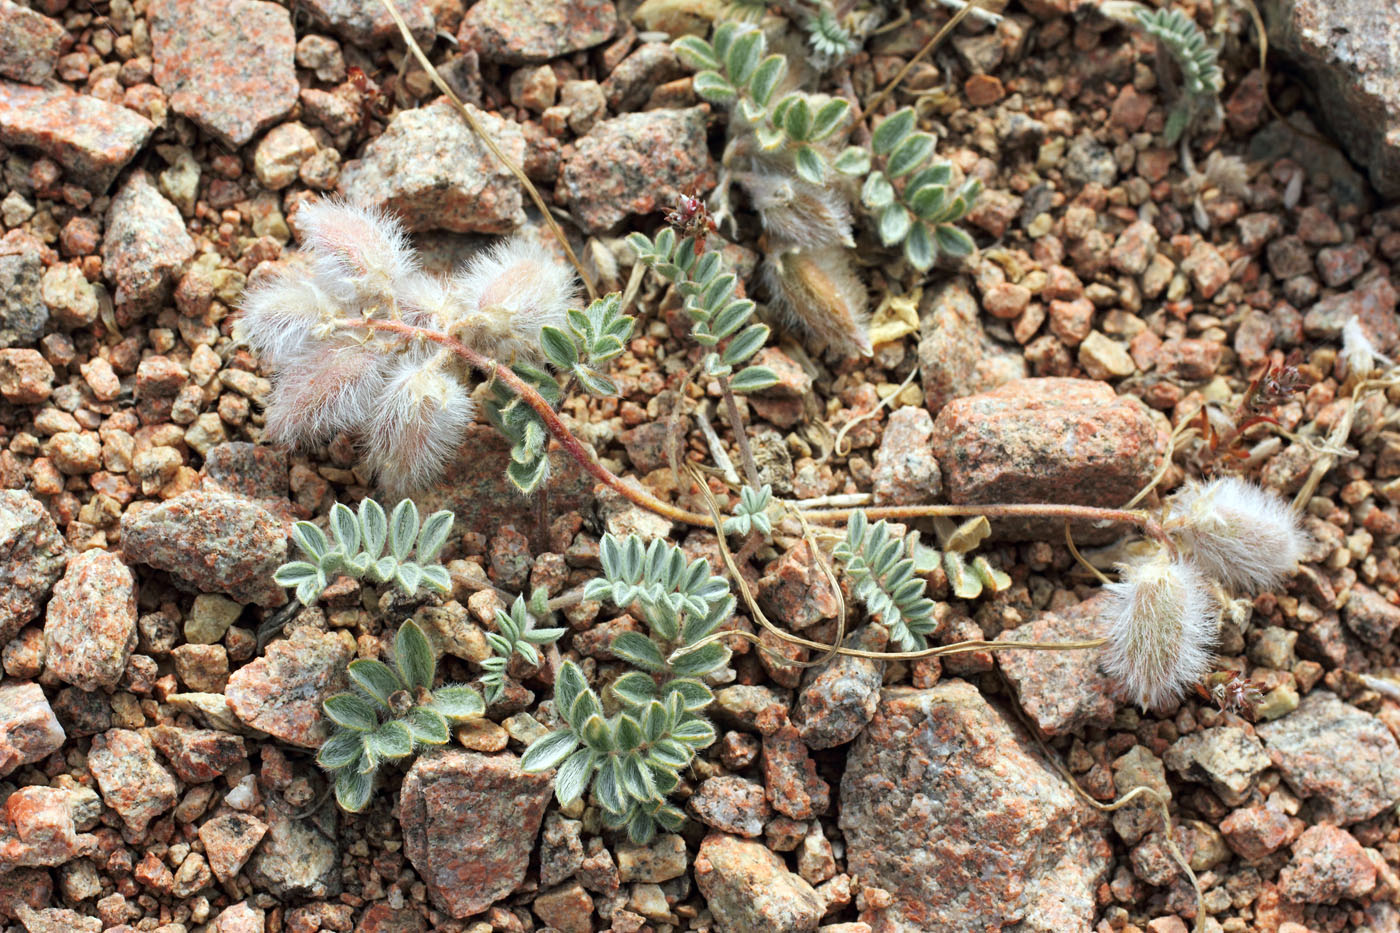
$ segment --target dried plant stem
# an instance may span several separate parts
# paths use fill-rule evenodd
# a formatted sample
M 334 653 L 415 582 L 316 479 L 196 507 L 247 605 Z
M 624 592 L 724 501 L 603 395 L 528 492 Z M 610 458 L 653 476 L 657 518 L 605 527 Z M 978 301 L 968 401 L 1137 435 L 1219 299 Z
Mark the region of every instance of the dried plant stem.
M 1163 824 L 1163 843 L 1190 883 L 1197 898 L 1197 913 L 1194 925 L 1194 933 L 1204 933 L 1206 914 L 1202 889 L 1194 872 L 1178 847 L 1173 836 L 1173 824 L 1168 806 L 1169 798 L 1154 788 L 1146 786 L 1138 786 L 1110 803 L 1100 802 L 1086 792 L 1067 768 L 1045 743 L 1038 730 L 1030 724 L 1018 706 L 1012 703 L 1012 708 L 1026 730 L 1036 742 L 1045 758 L 1050 762 L 1081 799 L 1100 812 L 1109 813 L 1119 810 L 1141 797 L 1146 797 L 1159 808 Z M 1010 695 L 1016 695 L 1002 673 L 1002 682 Z
M 840 644 L 828 644 L 796 636 L 779 628 L 769 620 L 758 605 L 737 565 L 721 530 L 722 520 L 716 500 L 703 484 L 701 488 L 711 515 L 711 524 L 716 530 L 718 544 L 727 569 L 752 617 L 765 629 L 783 641 L 823 652 L 824 656 L 814 661 L 798 662 L 783 658 L 785 664 L 809 667 L 820 665 L 836 655 L 865 658 L 873 660 L 910 660 L 977 651 L 1018 650 L 1085 650 L 1101 647 L 1108 642 L 1106 638 L 1067 642 L 1025 642 L 970 640 L 914 651 L 888 652 L 849 648 Z M 762 647 L 760 637 L 754 633 L 732 631 L 715 633 L 673 652 L 673 658 L 689 653 L 708 643 L 736 637 L 745 638 Z M 844 611 L 842 627 L 844 631 Z
M 672 506 L 642 489 L 631 486 L 598 463 L 587 451 L 545 399 L 510 369 L 445 334 L 407 324 L 401 321 L 367 319 L 348 323 L 346 327 L 360 327 L 397 334 L 412 339 L 425 339 L 447 348 L 477 370 L 501 382 L 539 415 L 549 433 L 556 439 L 567 455 L 589 474 L 635 504 L 671 520 L 706 527 L 711 523 L 702 515 Z
M 979 10 L 979 0 L 972 0 L 957 11 L 942 28 L 929 39 L 925 44 L 900 70 L 890 81 L 864 108 L 866 114 L 874 114 L 880 105 L 902 81 L 913 67 L 934 50 L 961 21 L 975 10 Z
M 632 487 L 595 460 L 550 405 L 534 388 L 505 366 L 446 334 L 394 320 L 366 318 L 341 324 L 346 329 L 361 328 L 396 334 L 410 340 L 427 340 L 448 349 L 478 371 L 503 383 L 536 413 L 567 455 L 589 474 L 630 501 L 668 519 L 700 527 L 710 527 L 715 523 L 707 516 L 670 505 L 642 489 Z M 1134 525 L 1175 553 L 1175 545 L 1157 520 L 1146 510 L 1113 509 L 1090 506 L 1047 503 L 928 505 L 875 507 L 864 511 L 871 520 L 889 519 L 898 521 L 926 517 L 985 516 L 990 519 L 1028 517 L 1120 523 Z M 800 512 L 801 519 L 818 525 L 847 522 L 853 511 L 849 508 Z M 708 496 L 708 488 L 702 481 L 699 488 Z
M 528 194 L 576 270 L 588 293 L 590 300 L 595 300 L 599 297 L 594 283 L 570 245 L 566 236 L 536 188 L 520 166 L 510 159 L 441 76 L 414 37 L 393 0 L 380 0 L 395 22 L 409 51 L 466 122 L 474 133 L 500 162 L 514 175 Z
M 727 376 L 720 376 L 718 380 L 731 429 L 739 451 L 746 482 L 757 491 L 761 484 L 744 423 L 739 410 Z

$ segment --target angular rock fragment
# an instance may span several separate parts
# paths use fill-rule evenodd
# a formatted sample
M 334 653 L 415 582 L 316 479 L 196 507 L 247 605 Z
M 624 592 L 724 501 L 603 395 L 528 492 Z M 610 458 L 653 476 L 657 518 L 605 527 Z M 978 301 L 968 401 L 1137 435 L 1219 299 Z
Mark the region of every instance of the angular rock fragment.
M 151 742 L 143 733 L 128 729 L 113 729 L 94 737 L 88 759 L 88 766 L 99 787 L 104 803 L 120 815 L 129 831 L 138 836 L 144 832 L 151 821 L 175 805 L 179 789 L 176 780 L 159 762 Z
M 1373 817 L 1400 801 L 1400 747 L 1391 733 L 1379 719 L 1347 703 L 1328 690 L 1318 689 L 1307 695 L 1292 713 L 1256 728 L 1274 763 L 1290 787 L 1314 807 L 1316 818 L 1344 826 Z
M 1110 851 L 1103 834 L 1104 818 L 1080 803 L 1059 774 L 1044 762 L 1012 718 L 985 700 L 971 684 L 955 679 L 926 690 L 886 688 L 880 708 L 849 754 L 841 787 L 840 822 L 847 844 L 847 871 L 892 895 L 888 909 L 862 917 L 879 931 L 971 933 L 1015 925 L 1028 930 L 1090 930 L 1095 912 L 1095 891 L 1108 866 Z
M 706 779 L 686 803 L 693 816 L 705 824 L 724 832 L 751 838 L 761 836 L 766 822 L 773 816 L 763 786 L 736 775 L 722 775 Z
M 482 0 L 469 9 L 459 29 L 458 40 L 465 47 L 474 49 L 483 60 L 520 64 L 541 62 L 600 44 L 608 39 L 617 28 L 617 13 L 612 0 Z
M 1106 383 L 1066 378 L 1033 378 L 1014 381 L 982 394 L 950 401 L 936 417 L 931 447 L 941 467 L 949 501 L 957 504 L 1038 502 L 1113 506 L 1128 501 L 1152 476 L 1165 449 L 1165 436 L 1155 425 L 1145 404 L 1133 396 L 1117 396 Z M 1063 534 L 1063 520 L 1020 520 L 994 523 L 1001 533 L 1021 538 Z
M 366 47 L 375 47 L 391 41 L 398 41 L 400 34 L 397 26 L 385 7 L 379 0 L 303 0 L 303 5 L 314 21 L 351 43 Z M 427 0 L 399 0 L 396 4 L 415 39 L 426 46 L 430 45 L 436 26 L 433 14 L 433 4 Z
M 229 705 L 243 722 L 286 742 L 310 748 L 317 748 L 329 734 L 329 725 L 323 718 L 322 701 L 349 686 L 344 670 L 352 657 L 352 650 L 341 637 L 302 626 L 294 630 L 290 638 L 271 642 L 263 656 L 232 673 L 225 691 Z
M 774 933 L 810 933 L 816 929 L 824 911 L 821 897 L 804 879 L 788 870 L 783 860 L 761 843 L 714 832 L 703 840 L 694 864 L 696 883 L 721 929 L 736 931 L 770 931 Z
M 130 570 L 115 553 L 95 549 L 81 553 L 70 561 L 63 577 L 54 588 L 45 623 L 46 659 L 47 669 L 61 680 L 88 692 L 113 687 L 118 683 L 137 644 L 137 612 L 135 580 Z
M 230 493 L 197 490 L 183 494 L 153 508 L 142 510 L 129 509 L 122 517 L 122 552 L 129 561 L 166 570 L 205 592 L 223 592 L 237 600 L 274 608 L 287 602 L 286 592 L 272 580 L 272 573 L 286 560 L 287 540 L 283 522 L 251 500 Z
M 935 416 L 953 399 L 986 391 L 1026 375 L 1026 364 L 1021 354 L 1003 347 L 986 334 L 981 324 L 977 302 L 962 279 L 956 279 L 926 294 L 920 306 L 921 332 L 918 355 L 926 406 Z
M 0 254 L 0 348 L 34 343 L 43 335 L 49 316 L 47 307 L 42 300 L 42 261 L 36 253 Z M 44 399 L 10 398 L 11 392 L 6 390 L 6 400 L 22 404 L 33 404 Z
M 874 715 L 878 706 L 885 663 L 867 658 L 839 655 L 826 664 L 808 671 L 798 692 L 793 718 L 804 744 L 811 749 L 831 748 L 853 740 Z M 851 634 L 844 643 L 845 647 L 873 651 L 885 650 L 887 638 L 882 626 L 869 625 Z
M 491 756 L 456 750 L 419 758 L 404 779 L 399 799 L 405 853 L 426 884 L 434 901 L 454 917 L 466 917 L 481 911 L 510 893 L 523 881 L 552 787 L 550 776 L 521 772 L 518 759 L 511 755 Z
M 1189 779 L 1206 781 L 1228 806 L 1237 806 L 1246 802 L 1258 776 L 1270 766 L 1270 760 L 1259 741 L 1238 726 L 1220 726 L 1189 734 L 1177 740 L 1167 751 L 1164 759 L 1168 767 Z
M 341 888 L 339 868 L 340 854 L 336 833 L 338 813 L 333 801 L 327 801 L 310 818 L 300 818 L 290 805 L 280 800 L 271 800 L 266 813 L 267 830 L 246 871 L 257 887 L 267 890 L 278 898 L 325 898 L 339 893 Z M 254 824 L 248 831 L 257 832 Z
M 21 766 L 37 762 L 61 748 L 65 739 L 65 734 L 46 698 L 41 687 L 35 683 L 10 680 L 0 684 L 0 778 Z
M 559 189 L 567 198 L 572 213 L 590 234 L 605 232 L 620 224 L 629 214 L 647 214 L 674 203 L 686 188 L 706 189 L 712 182 L 712 160 L 709 154 L 706 131 L 708 108 L 695 107 L 682 110 L 666 109 L 627 114 L 600 122 L 575 144 L 574 153 L 560 166 Z
M 114 285 L 114 299 L 119 306 L 127 305 L 139 313 L 148 310 L 168 296 L 175 274 L 195 253 L 195 244 L 186 231 L 184 221 L 177 208 L 162 195 L 146 173 L 139 171 L 133 173 L 121 187 L 108 208 L 102 254 L 104 276 Z
M 1008 650 L 996 653 L 997 662 L 1015 689 L 1021 707 L 1046 737 L 1075 732 L 1086 725 L 1104 728 L 1112 724 L 1116 707 L 1115 697 L 1118 689 L 1112 680 L 1099 673 L 1099 652 L 1095 650 L 1075 651 Z M 1097 620 L 1103 604 L 1103 596 L 1098 594 L 1065 611 L 1040 613 L 1030 623 L 1002 633 L 1001 640 L 1029 642 L 1058 642 L 1090 640 L 1103 634 Z
M 62 24 L 51 18 L 11 0 L 0 0 L 0 76 L 32 85 L 39 85 L 53 73 L 65 34 Z
M 228 0 L 220 4 L 190 3 L 183 0 L 155 0 L 149 5 L 153 75 L 174 111 L 189 118 L 226 145 L 237 149 L 286 115 L 295 106 L 299 93 L 294 61 L 296 38 L 288 10 L 279 4 L 257 0 Z
M 37 615 L 40 607 L 47 598 L 53 585 L 61 576 L 69 555 L 69 549 L 52 518 L 40 502 L 24 490 L 2 490 L 0 494 L 0 644 L 6 644 L 15 637 L 23 626 Z
M 351 200 L 389 210 L 412 231 L 441 229 L 459 232 L 507 234 L 525 222 L 521 188 L 512 174 L 490 153 L 448 101 L 440 98 L 427 106 L 400 112 L 383 132 L 367 146 L 361 158 L 347 163 L 340 174 L 339 191 Z M 509 157 L 519 164 L 524 158 L 524 138 L 518 125 L 474 109 L 475 117 Z
M 105 191 L 115 177 L 143 146 L 156 126 L 136 112 L 89 95 L 75 93 L 62 86 L 34 87 L 0 79 L 0 144 L 34 147 L 58 162 L 77 182 L 99 193 Z

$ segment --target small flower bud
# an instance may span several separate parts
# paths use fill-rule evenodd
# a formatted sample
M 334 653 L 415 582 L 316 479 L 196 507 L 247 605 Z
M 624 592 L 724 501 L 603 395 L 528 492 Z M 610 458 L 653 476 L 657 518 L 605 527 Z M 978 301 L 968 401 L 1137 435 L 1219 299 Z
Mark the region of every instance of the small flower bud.
M 1107 627 L 1103 669 L 1123 686 L 1130 699 L 1144 708 L 1162 707 L 1175 699 L 1209 671 L 1219 627 L 1218 614 L 1200 572 L 1190 564 L 1161 551 L 1147 559 L 1120 567 L 1121 581 L 1106 585 L 1107 600 L 1102 617 Z
M 1170 499 L 1166 527 L 1189 551 L 1190 558 L 1204 573 L 1238 590 L 1252 594 L 1276 584 L 1293 572 L 1307 542 L 1296 513 L 1278 495 L 1232 476 L 1205 483 L 1191 482 Z

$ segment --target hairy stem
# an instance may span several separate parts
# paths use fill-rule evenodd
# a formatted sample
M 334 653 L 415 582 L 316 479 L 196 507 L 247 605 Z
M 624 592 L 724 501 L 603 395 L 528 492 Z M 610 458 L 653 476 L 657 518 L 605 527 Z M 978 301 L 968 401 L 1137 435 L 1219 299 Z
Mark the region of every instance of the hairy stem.
M 511 370 L 485 355 L 445 334 L 407 324 L 401 321 L 365 319 L 345 325 L 398 334 L 407 338 L 428 340 L 447 348 L 475 369 L 501 382 L 527 404 L 541 418 L 546 428 L 570 458 L 589 474 L 635 504 L 673 521 L 707 527 L 711 524 L 705 516 L 672 506 L 642 489 L 630 486 L 594 460 L 545 399 Z
M 755 491 L 761 486 L 756 465 L 744 424 L 727 376 L 720 376 L 718 379 L 726 409 L 726 413 L 740 454 L 746 481 Z

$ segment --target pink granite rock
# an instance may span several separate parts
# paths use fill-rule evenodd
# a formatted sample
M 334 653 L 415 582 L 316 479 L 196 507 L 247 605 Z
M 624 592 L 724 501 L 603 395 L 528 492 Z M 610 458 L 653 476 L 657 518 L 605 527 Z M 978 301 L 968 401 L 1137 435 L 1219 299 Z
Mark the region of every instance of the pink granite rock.
M 61 575 L 69 555 L 69 549 L 53 520 L 40 502 L 23 490 L 0 490 L 0 644 L 5 644 L 15 637 L 23 626 L 37 615 L 51 588 Z
M 31 146 L 40 150 L 60 164 L 77 182 L 99 192 L 105 191 L 115 177 L 143 146 L 156 127 L 136 112 L 89 95 L 74 93 L 62 86 L 34 87 L 0 79 L 0 143 L 12 146 Z
M 1023 923 L 1027 929 L 1089 930 L 1095 914 L 1095 892 L 1112 855 L 1103 834 L 1104 818 L 1082 804 L 1011 718 L 964 681 L 952 680 L 928 689 L 886 688 L 881 705 L 849 755 L 841 787 L 840 825 L 846 837 L 847 871 L 892 896 L 888 909 L 861 914 L 877 933 L 972 933 Z
M 37 762 L 61 748 L 65 740 L 65 734 L 39 685 L 31 682 L 6 681 L 0 684 L 0 778 L 21 766 Z
M 774 933 L 810 933 L 816 929 L 824 911 L 822 900 L 810 884 L 788 869 L 782 858 L 771 851 L 762 843 L 713 832 L 701 844 L 693 866 L 696 882 L 720 929 Z
M 461 233 L 509 233 L 525 221 L 522 190 L 512 174 L 486 149 L 449 102 L 441 98 L 426 106 L 400 112 L 381 135 L 367 145 L 361 158 L 347 163 L 340 174 L 339 191 L 351 200 L 387 209 L 413 231 L 443 229 Z M 506 154 L 518 163 L 524 158 L 524 136 L 517 125 L 481 111 L 473 113 Z
M 142 732 L 126 729 L 112 729 L 93 738 L 88 758 L 88 766 L 98 784 L 104 803 L 120 815 L 129 831 L 138 836 L 143 834 L 151 821 L 175 805 L 180 790 L 176 780 L 159 762 L 151 742 Z
M 198 834 L 214 876 L 222 883 L 228 883 L 237 876 L 267 831 L 267 824 L 251 815 L 233 812 L 213 817 L 200 826 Z
M 119 682 L 138 640 L 135 577 L 117 554 L 96 549 L 81 553 L 71 560 L 63 577 L 55 587 L 47 612 L 44 630 L 47 668 L 62 681 L 88 691 L 114 687 Z
M 617 27 L 617 13 L 612 0 L 482 0 L 469 9 L 460 26 L 458 40 L 465 47 L 474 49 L 483 60 L 520 64 L 541 62 L 600 44 L 612 36 Z
M 1106 728 L 1112 724 L 1117 704 L 1115 683 L 1098 671 L 1099 651 L 1052 651 L 1012 650 L 997 652 L 996 659 L 1014 689 L 1022 708 L 1045 736 L 1053 736 L 1076 732 L 1085 726 Z M 1040 613 L 1028 623 L 1003 633 L 1001 639 L 1009 641 L 1055 642 L 1093 639 L 1103 634 L 1097 619 L 1103 605 L 1102 596 L 1096 595 L 1065 611 Z
M 1293 901 L 1311 904 L 1334 904 L 1343 899 L 1356 900 L 1370 893 L 1376 887 L 1377 869 L 1359 842 L 1348 831 L 1322 823 L 1306 830 L 1294 845 L 1292 861 L 1279 872 L 1280 892 Z
M 0 75 L 31 85 L 41 84 L 53 73 L 65 33 L 62 24 L 36 11 L 10 0 L 0 0 Z
M 426 885 L 433 900 L 454 917 L 463 918 L 479 912 L 512 892 L 524 879 L 552 786 L 550 775 L 522 773 L 518 759 L 511 755 L 490 756 L 455 750 L 419 758 L 403 781 L 400 799 L 400 816 L 404 838 L 404 851 Z
M 225 691 L 230 707 L 243 722 L 286 742 L 310 748 L 317 748 L 329 734 L 329 724 L 323 721 L 322 702 L 331 695 L 348 688 L 345 669 L 352 657 L 352 649 L 338 635 L 300 626 L 288 639 L 275 641 L 269 645 L 264 655 L 233 672 Z
M 251 602 L 267 608 L 285 604 L 287 593 L 271 579 L 275 569 L 286 561 L 287 539 L 283 522 L 254 501 L 227 492 L 194 490 L 146 510 L 129 509 L 123 516 L 121 541 L 124 556 L 133 563 L 144 564 L 164 570 L 206 592 L 223 592 L 239 602 Z
M 119 306 L 127 305 L 142 313 L 169 296 L 174 276 L 195 251 L 195 244 L 186 231 L 184 221 L 177 208 L 163 196 L 145 171 L 133 172 L 113 199 L 106 215 L 106 231 L 102 246 L 103 274 L 114 286 L 114 299 Z
M 299 92 L 294 61 L 296 39 L 288 10 L 279 4 L 257 0 L 228 0 L 220 4 L 191 3 L 180 0 L 153 0 L 148 9 L 151 26 L 153 75 L 175 112 L 186 116 L 227 145 L 237 149 L 290 112 L 297 102 Z
M 70 794 L 64 790 L 40 786 L 31 786 L 18 789 L 9 795 L 0 809 L 0 865 L 11 867 L 31 867 L 60 865 L 72 859 L 95 851 L 98 842 L 94 836 L 77 832 L 70 806 Z

